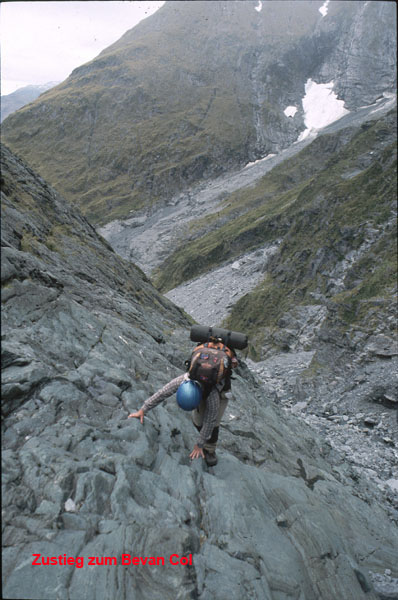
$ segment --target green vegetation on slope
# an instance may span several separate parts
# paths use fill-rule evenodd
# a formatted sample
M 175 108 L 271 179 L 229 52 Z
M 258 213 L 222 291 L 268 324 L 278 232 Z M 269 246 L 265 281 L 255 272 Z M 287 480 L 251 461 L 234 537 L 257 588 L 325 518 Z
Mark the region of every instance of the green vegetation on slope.
M 225 199 L 223 208 L 216 214 L 195 222 L 191 228 L 189 240 L 166 259 L 155 274 L 156 285 L 165 292 L 188 280 L 206 272 L 239 255 L 273 241 L 287 234 L 289 238 L 298 235 L 299 226 L 294 227 L 304 213 L 319 229 L 321 235 L 325 233 L 325 225 L 332 205 L 336 204 L 335 224 L 348 224 L 351 218 L 353 227 L 372 214 L 377 212 L 380 223 L 384 221 L 389 210 L 382 204 L 377 209 L 374 205 L 375 198 L 383 187 L 384 174 L 379 178 L 376 171 L 384 169 L 377 159 L 380 140 L 389 139 L 392 118 L 375 122 L 370 128 L 367 124 L 356 133 L 351 129 L 318 138 L 294 158 L 281 164 L 266 175 L 254 186 L 240 190 Z M 370 160 L 373 165 L 352 179 L 343 180 L 342 175 L 362 169 L 361 165 Z M 340 234 L 337 228 L 333 235 L 338 239 Z M 354 189 L 354 200 L 347 200 Z M 305 241 L 298 239 L 298 249 Z M 388 159 L 381 156 L 380 160 L 384 162 Z M 370 156 L 373 147 L 376 154 Z M 211 231 L 200 236 L 202 231 Z
M 376 297 L 379 303 L 389 299 L 396 282 L 396 247 L 394 223 L 396 204 L 396 169 L 395 112 L 378 121 L 365 124 L 358 131 L 347 130 L 317 139 L 293 159 L 275 168 L 253 187 L 238 192 L 225 199 L 225 206 L 217 216 L 213 215 L 194 224 L 190 234 L 202 232 L 213 218 L 216 224 L 209 233 L 191 240 L 169 257 L 158 270 L 157 284 L 163 291 L 213 269 L 228 260 L 279 238 L 283 239 L 275 256 L 271 259 L 265 279 L 251 292 L 237 302 L 225 324 L 234 329 L 247 331 L 253 341 L 252 355 L 257 357 L 265 327 L 274 329 L 283 314 L 298 305 L 333 303 L 335 312 L 347 327 L 369 317 Z M 336 287 L 336 278 L 341 280 Z
M 168 2 L 157 13 L 128 32 L 91 62 L 75 70 L 68 79 L 10 117 L 3 123 L 3 136 L 9 147 L 20 155 L 62 194 L 77 205 L 93 223 L 103 224 L 117 218 L 126 218 L 130 213 L 163 201 L 193 183 L 216 175 L 246 162 L 250 152 L 259 152 L 255 122 L 260 117 L 264 126 L 284 132 L 284 139 L 293 141 L 297 135 L 295 127 L 284 115 L 275 95 L 289 79 L 291 72 L 279 73 L 275 66 L 275 56 L 289 56 L 289 69 L 303 70 L 298 45 L 310 36 L 320 17 L 316 3 L 302 1 L 298 12 L 295 2 L 271 2 L 265 12 L 257 13 L 250 2 Z M 353 8 L 337 3 L 331 10 L 351 18 Z M 267 98 L 258 111 L 258 88 Z M 265 74 L 275 72 L 276 81 L 265 84 Z
M 328 304 L 335 311 L 343 327 L 365 324 L 374 314 L 374 306 L 388 306 L 396 286 L 397 272 L 396 218 L 394 211 L 396 204 L 396 147 L 393 143 L 383 151 L 380 162 L 376 162 L 352 179 L 333 183 L 327 172 L 319 176 L 317 182 L 307 187 L 301 195 L 307 199 L 302 211 L 295 211 L 294 219 L 272 263 L 265 279 L 251 292 L 237 302 L 225 324 L 230 327 L 248 332 L 253 338 L 253 356 L 257 355 L 264 327 L 274 328 L 283 314 L 297 305 Z M 336 269 L 340 265 L 340 285 L 336 287 Z

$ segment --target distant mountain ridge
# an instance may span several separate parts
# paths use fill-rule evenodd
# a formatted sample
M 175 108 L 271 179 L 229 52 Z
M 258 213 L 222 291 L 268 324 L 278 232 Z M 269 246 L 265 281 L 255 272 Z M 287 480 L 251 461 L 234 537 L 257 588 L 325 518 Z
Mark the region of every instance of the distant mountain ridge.
M 91 62 L 76 69 L 66 81 L 5 121 L 2 131 L 6 142 L 34 166 L 62 193 L 77 204 L 93 222 L 103 224 L 115 218 L 125 218 L 138 209 L 150 211 L 152 206 L 165 203 L 174 195 L 200 180 L 208 179 L 285 148 L 295 141 L 304 129 L 302 101 L 305 83 L 310 78 L 318 83 L 334 82 L 333 90 L 349 110 L 372 103 L 386 91 L 395 91 L 395 8 L 390 2 L 331 2 L 325 17 L 319 12 L 322 2 L 300 1 L 300 11 L 295 1 L 263 3 L 261 11 L 255 10 L 259 3 L 251 2 L 168 2 L 156 13 L 128 32 Z M 296 106 L 297 112 L 289 118 L 284 112 L 288 106 Z
M 12 93 L 1 96 L 1 122 L 8 116 L 27 104 L 35 100 L 44 92 L 51 88 L 56 86 L 59 82 L 50 82 L 40 85 L 29 85 L 18 89 Z

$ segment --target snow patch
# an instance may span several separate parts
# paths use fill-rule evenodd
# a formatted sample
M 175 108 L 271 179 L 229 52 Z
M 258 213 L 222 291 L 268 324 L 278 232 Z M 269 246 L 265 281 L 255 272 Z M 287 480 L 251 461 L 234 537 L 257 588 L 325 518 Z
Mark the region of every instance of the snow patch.
M 284 114 L 288 117 L 294 117 L 298 109 L 294 106 L 289 106 L 284 110 Z
M 244 168 L 246 168 L 250 167 L 259 163 L 267 160 L 277 155 L 275 154 L 269 154 L 264 157 L 253 162 L 247 163 Z
M 319 9 L 320 14 L 321 12 L 322 17 L 325 17 L 328 12 L 328 7 L 330 0 L 326 0 L 326 1 Z
M 350 112 L 344 106 L 344 101 L 338 99 L 337 95 L 331 90 L 334 86 L 334 81 L 324 84 L 318 84 L 310 79 L 308 79 L 305 85 L 305 95 L 302 101 L 303 109 L 305 114 L 304 121 L 306 128 L 300 135 L 297 141 L 301 141 L 312 134 L 316 134 L 318 130 L 323 128 L 341 118 Z
M 300 134 L 295 143 L 301 142 L 302 141 L 308 138 L 313 139 L 315 139 L 317 136 L 317 130 L 313 129 L 309 129 L 307 128 Z
M 262 10 L 262 2 L 263 1 L 259 0 L 259 2 L 258 6 L 255 7 L 255 9 L 258 13 L 259 12 Z
M 367 109 L 374 107 L 376 107 L 369 113 L 372 114 L 381 110 L 387 109 L 391 106 L 396 102 L 396 94 L 389 92 L 383 92 L 383 95 L 370 105 L 364 105 L 359 107 L 358 110 Z

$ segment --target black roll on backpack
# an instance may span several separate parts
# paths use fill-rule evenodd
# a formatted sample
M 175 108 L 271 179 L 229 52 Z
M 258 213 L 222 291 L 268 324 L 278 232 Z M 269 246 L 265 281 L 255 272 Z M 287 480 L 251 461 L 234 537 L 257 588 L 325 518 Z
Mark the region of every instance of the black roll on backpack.
M 190 333 L 190 337 L 191 341 L 203 343 L 209 342 L 211 338 L 216 338 L 222 341 L 228 348 L 242 350 L 247 347 L 248 339 L 246 335 L 241 333 L 228 330 L 216 327 L 211 327 L 199 325 L 192 325 Z

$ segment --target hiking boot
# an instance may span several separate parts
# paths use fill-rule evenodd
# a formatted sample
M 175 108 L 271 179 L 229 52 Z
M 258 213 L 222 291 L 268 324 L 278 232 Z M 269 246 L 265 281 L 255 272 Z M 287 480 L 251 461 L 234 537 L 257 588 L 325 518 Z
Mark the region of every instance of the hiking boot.
M 205 460 L 207 465 L 210 467 L 212 467 L 216 465 L 217 463 L 217 457 L 215 452 L 209 452 L 208 450 L 204 449 Z

